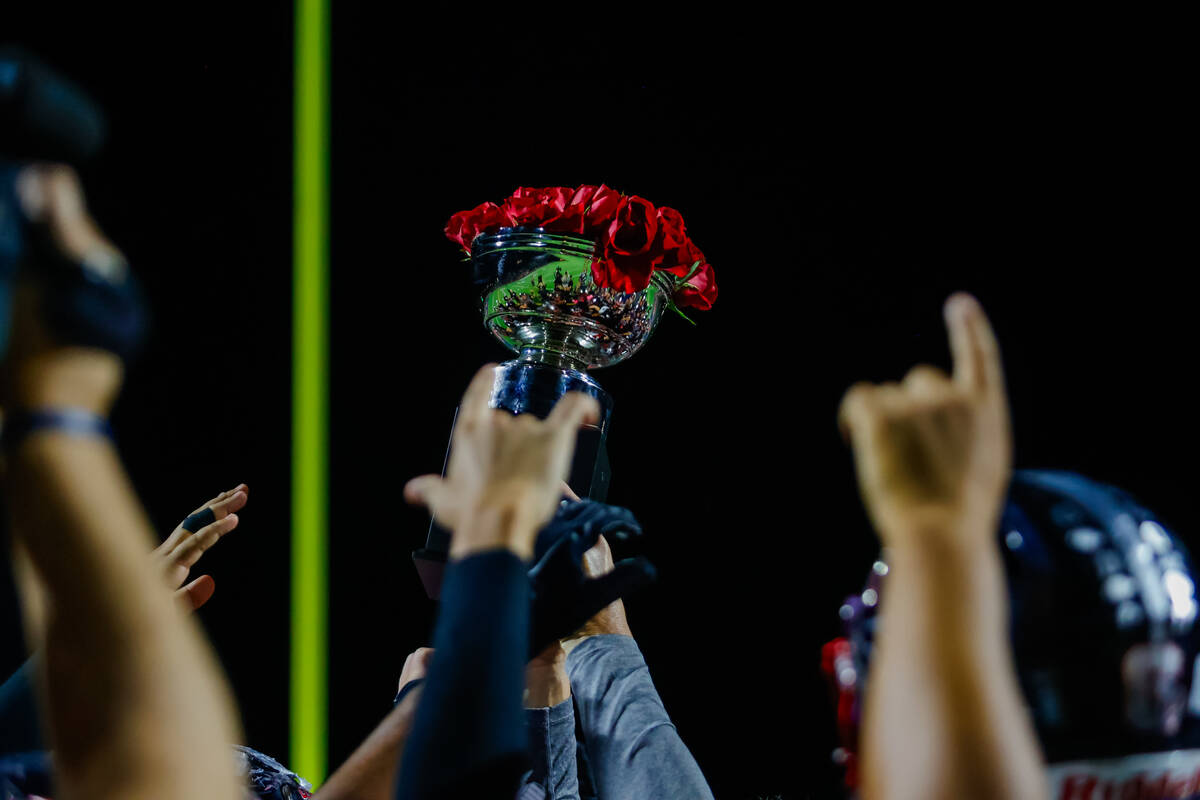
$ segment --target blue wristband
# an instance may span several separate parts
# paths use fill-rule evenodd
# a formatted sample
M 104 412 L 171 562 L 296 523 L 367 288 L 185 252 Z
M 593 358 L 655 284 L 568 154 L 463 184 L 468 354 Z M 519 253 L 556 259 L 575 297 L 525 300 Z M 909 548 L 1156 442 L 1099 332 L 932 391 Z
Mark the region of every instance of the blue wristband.
M 393 706 L 397 706 L 409 693 L 423 684 L 426 678 L 416 678 L 406 683 L 399 691 L 394 699 Z
M 65 408 L 63 409 L 17 410 L 4 416 L 3 427 L 0 431 L 0 448 L 6 451 L 14 450 L 29 434 L 41 431 L 53 430 L 79 436 L 113 439 L 113 431 L 107 419 L 91 412 L 80 409 Z

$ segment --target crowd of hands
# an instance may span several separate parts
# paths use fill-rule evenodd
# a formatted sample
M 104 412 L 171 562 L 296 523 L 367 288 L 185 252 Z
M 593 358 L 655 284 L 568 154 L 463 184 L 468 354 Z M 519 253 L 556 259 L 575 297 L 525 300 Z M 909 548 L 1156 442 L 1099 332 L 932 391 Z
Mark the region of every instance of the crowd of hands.
M 864 798 L 1040 797 L 1040 754 L 1021 700 L 1006 642 L 1004 586 L 995 532 L 1011 471 L 1010 421 L 999 350 L 985 313 L 973 297 L 957 293 L 943 307 L 954 364 L 951 372 L 917 365 L 898 383 L 854 385 L 842 400 L 837 422 L 853 452 L 862 500 L 889 556 L 889 584 L 872 683 L 863 720 L 861 771 Z M 238 713 L 216 659 L 190 612 L 213 596 L 212 578 L 191 575 L 203 553 L 236 528 L 250 489 L 241 484 L 207 501 L 215 520 L 194 533 L 178 526 L 159 546 L 110 441 L 51 430 L 33 433 L 4 455 L 4 481 L 30 647 L 39 653 L 44 722 L 54 745 L 61 797 L 182 798 L 243 797 L 227 746 L 240 740 Z M 491 409 L 492 364 L 477 373 L 464 393 L 447 472 L 414 478 L 405 485 L 405 500 L 426 507 L 451 532 L 450 565 L 478 554 L 506 550 L 528 562 L 539 529 L 555 514 L 580 427 L 598 421 L 597 403 L 583 394 L 566 394 L 545 420 Z M 3 365 L 1 408 L 81 408 L 105 417 L 121 388 L 122 364 L 111 353 L 57 346 L 18 301 L 11 349 Z M 78 181 L 68 169 L 31 168 L 23 183 L 23 202 L 69 256 L 112 247 L 88 215 Z M 411 691 L 353 757 L 316 794 L 320 797 L 390 797 L 403 744 L 422 693 Z M 567 651 L 588 635 L 631 635 L 619 599 L 574 634 L 529 662 L 524 700 L 527 707 L 553 706 L 571 695 L 563 666 Z M 409 655 L 399 674 L 400 688 L 439 667 L 435 652 L 422 647 Z M 603 537 L 584 557 L 584 574 L 601 576 L 613 563 Z

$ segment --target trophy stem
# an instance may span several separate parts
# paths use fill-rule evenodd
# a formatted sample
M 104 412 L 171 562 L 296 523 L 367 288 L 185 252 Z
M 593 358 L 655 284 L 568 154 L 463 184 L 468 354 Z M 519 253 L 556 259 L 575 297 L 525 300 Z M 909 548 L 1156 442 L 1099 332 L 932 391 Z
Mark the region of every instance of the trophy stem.
M 601 406 L 601 421 L 596 427 L 603 438 L 607 435 L 612 408 L 612 397 L 591 376 L 579 368 L 565 365 L 575 361 L 568 356 L 532 348 L 522 351 L 521 358 L 502 363 L 495 368 L 495 376 L 490 403 L 492 407 L 505 409 L 515 414 L 530 413 L 540 418 L 545 418 L 564 394 L 573 391 L 583 392 L 595 398 Z
M 565 352 L 546 348 L 525 347 L 520 350 L 517 362 L 542 364 L 564 370 L 569 370 L 584 373 L 588 366 L 586 362 L 576 358 Z
M 611 395 L 584 371 L 575 366 L 578 362 L 561 353 L 531 347 L 522 349 L 519 359 L 500 364 L 496 368 L 490 405 L 516 414 L 529 413 L 544 419 L 565 393 L 575 391 L 586 393 L 598 401 L 601 411 L 599 424 L 584 427 L 578 432 L 573 460 L 567 480 L 570 487 L 582 497 L 602 502 L 606 498 L 611 476 L 606 444 L 613 404 Z M 450 543 L 450 533 L 432 520 L 425 548 L 413 553 L 414 563 L 430 598 L 438 596 Z

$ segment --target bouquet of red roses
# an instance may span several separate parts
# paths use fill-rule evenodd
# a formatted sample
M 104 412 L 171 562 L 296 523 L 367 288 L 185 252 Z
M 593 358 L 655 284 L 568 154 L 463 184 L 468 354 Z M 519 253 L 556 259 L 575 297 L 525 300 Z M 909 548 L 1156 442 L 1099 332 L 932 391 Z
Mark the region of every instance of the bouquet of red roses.
M 676 209 L 655 206 L 643 197 L 622 194 L 606 186 L 583 185 L 576 188 L 562 187 L 535 188 L 521 187 L 500 204 L 486 202 L 473 209 L 453 214 L 445 229 L 447 237 L 461 246 L 469 256 L 476 236 L 502 227 L 535 226 L 551 233 L 570 234 L 592 239 L 598 247 L 591 268 L 596 285 L 631 293 L 647 288 L 655 270 L 675 275 L 674 305 L 708 310 L 718 295 L 713 270 L 686 232 L 683 218 Z

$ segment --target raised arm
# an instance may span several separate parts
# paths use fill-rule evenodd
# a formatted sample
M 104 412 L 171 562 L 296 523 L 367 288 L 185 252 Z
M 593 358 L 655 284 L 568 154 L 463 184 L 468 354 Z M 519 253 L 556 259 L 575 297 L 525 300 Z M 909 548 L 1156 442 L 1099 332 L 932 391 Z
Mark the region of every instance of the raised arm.
M 153 546 L 151 531 L 111 441 L 104 434 L 104 421 L 122 380 L 120 359 L 99 349 L 66 345 L 44 327 L 37 313 L 47 296 L 33 292 L 16 302 L 10 354 L 5 363 L 5 424 L 13 427 L 23 411 L 40 417 L 8 446 L 5 482 L 16 535 L 26 549 L 48 597 L 45 636 L 46 713 L 63 797 L 184 798 L 237 798 L 240 791 L 228 745 L 240 737 L 231 697 L 215 659 L 193 620 L 186 619 L 159 576 L 146 569 L 146 554 Z M 78 181 L 62 168 L 29 172 L 25 187 L 37 201 L 25 209 L 70 263 L 124 263 L 87 215 Z
M 494 364 L 479 370 L 464 396 L 455 432 L 447 475 L 418 477 L 405 486 L 406 499 L 427 506 L 454 533 L 434 638 L 435 653 L 399 770 L 397 798 L 463 797 L 474 791 L 484 796 L 511 796 L 525 767 L 527 742 L 522 713 L 522 697 L 530 635 L 530 584 L 527 572 L 537 530 L 554 514 L 580 425 L 597 420 L 599 409 L 594 399 L 574 392 L 563 397 L 544 422 L 528 415 L 515 416 L 488 407 Z
M 998 345 L 982 309 L 972 297 L 960 294 L 947 301 L 945 315 L 954 361 L 952 377 L 930 366 L 915 366 L 901 384 L 855 385 L 843 399 L 839 420 L 853 447 L 860 489 L 867 509 L 885 547 L 889 569 L 863 719 L 862 795 L 868 800 L 957 798 L 1035 800 L 1046 795 L 1044 771 L 1033 728 L 1024 708 L 1007 639 L 1007 599 L 996 531 L 1011 469 L 1010 423 Z

